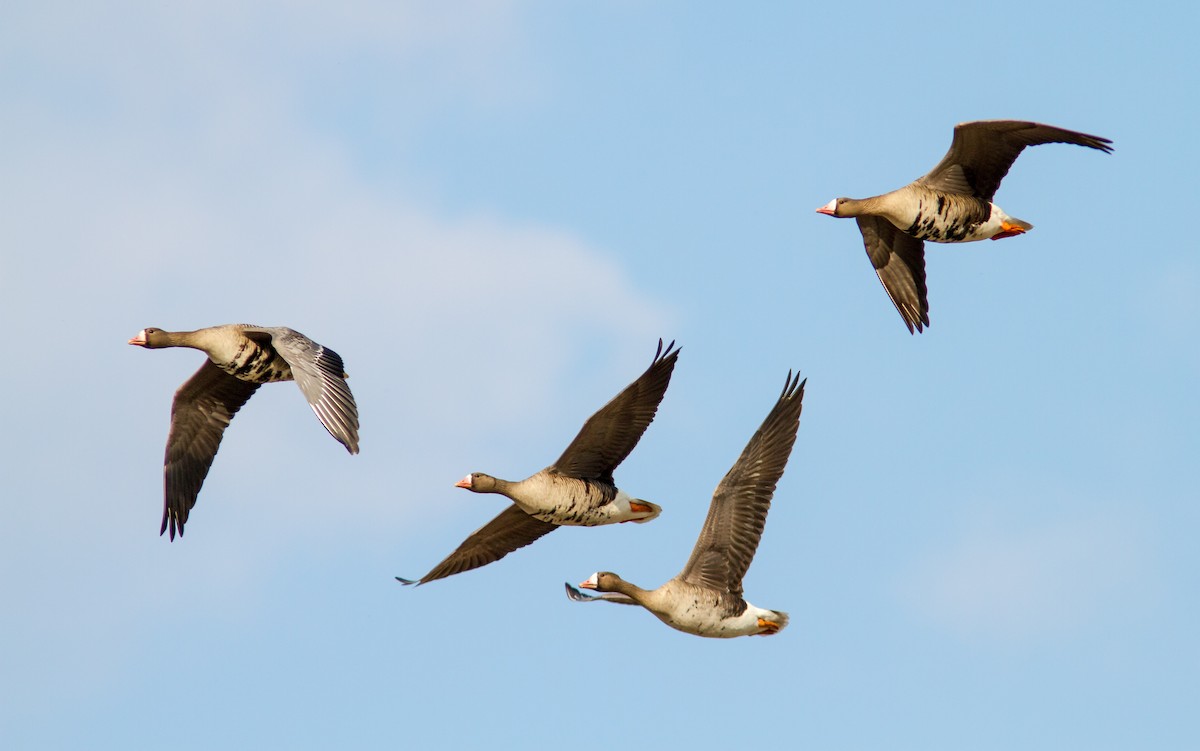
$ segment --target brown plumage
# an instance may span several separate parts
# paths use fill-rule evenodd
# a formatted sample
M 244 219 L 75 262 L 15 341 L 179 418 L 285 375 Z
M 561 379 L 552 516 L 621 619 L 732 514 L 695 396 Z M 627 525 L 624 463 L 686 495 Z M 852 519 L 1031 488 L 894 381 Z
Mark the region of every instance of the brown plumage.
M 631 497 L 616 487 L 612 472 L 629 455 L 651 423 L 668 386 L 680 350 L 671 342 L 664 351 L 661 338 L 650 368 L 588 420 L 561 456 L 551 465 L 522 481 L 510 482 L 476 471 L 456 484 L 477 493 L 500 493 L 514 502 L 499 515 L 468 537 L 457 549 L 418 581 L 395 577 L 404 584 L 421 584 L 481 567 L 531 543 L 561 525 L 594 526 L 628 521 L 645 522 L 657 517 L 661 509 L 655 504 Z
M 173 403 L 164 463 L 164 510 L 160 532 L 183 536 L 185 524 L 231 419 L 262 383 L 295 380 L 323 426 L 352 454 L 358 453 L 358 417 L 356 405 L 347 384 L 342 360 L 337 353 L 288 328 L 232 324 L 184 332 L 170 332 L 155 328 L 144 329 L 127 343 L 148 348 L 186 347 L 204 351 L 208 357 L 197 372 L 177 390 Z
M 643 606 L 666 624 L 681 631 L 707 637 L 728 638 L 744 635 L 774 635 L 788 624 L 788 613 L 760 608 L 744 600 L 742 583 L 760 542 L 773 494 L 788 462 L 798 430 L 805 384 L 789 372 L 783 392 L 762 424 L 714 492 L 706 519 L 688 562 L 678 575 L 655 590 L 644 590 L 607 571 L 597 572 L 579 586 L 603 593 L 592 598 L 566 584 L 568 597 L 576 601 L 602 600 Z
M 868 255 L 879 278 L 911 333 L 929 325 L 927 292 L 923 249 L 925 239 L 937 242 L 965 242 L 1014 236 L 1032 228 L 1031 224 L 1009 216 L 991 202 L 999 186 L 1020 152 L 1028 146 L 1050 143 L 1070 143 L 1111 153 L 1111 140 L 1034 122 L 998 120 L 962 123 L 955 127 L 950 150 L 928 174 L 897 190 L 867 199 L 836 198 L 816 211 L 836 217 L 856 217 Z

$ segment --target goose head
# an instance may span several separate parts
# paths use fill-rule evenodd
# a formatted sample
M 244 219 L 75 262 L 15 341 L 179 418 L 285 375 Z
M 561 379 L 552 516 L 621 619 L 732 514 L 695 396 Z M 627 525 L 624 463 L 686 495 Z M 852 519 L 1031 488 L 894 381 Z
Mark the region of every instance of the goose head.
M 618 591 L 620 584 L 623 580 L 614 573 L 605 571 L 594 573 L 586 580 L 578 585 L 582 589 L 588 589 L 600 592 L 611 592 Z
M 128 340 L 128 344 L 149 348 L 156 348 L 162 346 L 163 336 L 164 332 L 160 329 L 152 327 L 148 327 L 140 331 L 132 338 Z
M 843 217 L 852 216 L 853 214 L 849 213 L 847 203 L 852 200 L 844 197 L 840 197 L 832 200 L 823 206 L 816 209 L 816 212 L 827 215 L 837 217 Z
M 496 486 L 496 479 L 489 475 L 479 472 L 474 472 L 467 475 L 462 479 L 455 483 L 455 487 L 466 489 L 475 492 L 488 492 L 493 490 Z

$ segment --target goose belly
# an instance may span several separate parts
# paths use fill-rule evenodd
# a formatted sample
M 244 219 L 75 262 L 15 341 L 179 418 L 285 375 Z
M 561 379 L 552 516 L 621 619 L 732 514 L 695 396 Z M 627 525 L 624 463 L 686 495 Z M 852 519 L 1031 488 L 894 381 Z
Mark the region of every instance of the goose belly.
M 613 517 L 608 506 L 597 508 L 592 507 L 586 502 L 575 498 L 571 498 L 555 504 L 548 510 L 534 511 L 531 515 L 541 520 L 564 526 L 599 526 L 615 523 L 621 520 Z
M 553 477 L 548 481 L 544 481 L 533 487 L 522 487 L 511 497 L 529 514 L 540 520 L 560 525 L 573 526 L 595 526 L 613 523 L 620 520 L 613 517 L 613 508 L 611 502 L 617 493 L 616 489 L 601 483 L 591 482 L 569 477 Z
M 758 630 L 757 619 L 750 616 L 749 611 L 737 616 L 726 615 L 720 604 L 703 597 L 699 597 L 693 600 L 683 600 L 668 612 L 655 612 L 654 614 L 667 625 L 677 630 L 696 635 L 713 638 L 732 638 L 740 636 L 756 634 Z
M 973 242 L 989 238 L 1000 231 L 1004 214 L 992 204 L 975 198 L 949 195 L 934 195 L 921 198 L 917 203 L 914 219 L 908 227 L 899 227 L 907 234 L 923 240 L 944 243 Z

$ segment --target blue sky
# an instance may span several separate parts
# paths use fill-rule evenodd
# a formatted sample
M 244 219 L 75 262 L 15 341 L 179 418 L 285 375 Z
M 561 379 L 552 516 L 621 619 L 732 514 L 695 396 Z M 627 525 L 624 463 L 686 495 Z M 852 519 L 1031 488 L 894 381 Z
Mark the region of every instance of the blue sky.
M 1200 260 L 1185 221 L 1196 196 L 1194 11 L 1170 18 L 1121 3 L 1089 9 L 1053 2 L 949 6 L 651 3 L 107 3 L 13 2 L 0 9 L 0 315 L 9 328 L 6 430 L 0 438 L 0 746 L 7 748 L 493 748 L 765 745 L 827 749 L 1194 748 L 1199 576 L 1197 492 Z M 173 391 L 201 362 L 194 351 L 144 352 L 124 342 L 144 326 L 184 329 L 239 321 L 294 327 L 342 354 L 362 413 L 362 455 L 350 457 L 322 430 L 291 384 L 262 388 L 229 429 L 182 541 L 160 539 L 161 459 Z M 880 194 L 925 173 L 946 151 L 955 122 L 989 118 L 1031 119 L 1113 138 L 1114 155 L 1058 144 L 1026 150 L 1002 185 L 996 202 L 1036 228 L 1012 241 L 927 248 L 932 327 L 912 338 L 872 274 L 854 224 L 813 213 L 832 197 Z M 799 436 L 745 587 L 753 603 L 790 612 L 791 626 L 773 639 L 705 640 L 671 631 L 644 611 L 567 602 L 561 586 L 607 568 L 648 587 L 672 577 L 686 562 L 715 486 L 772 405 L 790 367 L 810 378 Z M 655 422 L 616 476 L 622 487 L 665 508 L 653 524 L 559 531 L 497 564 L 414 590 L 391 578 L 421 575 L 504 505 L 452 487 L 469 470 L 518 479 L 553 461 L 589 415 L 646 367 L 660 336 L 683 345 L 679 365 Z

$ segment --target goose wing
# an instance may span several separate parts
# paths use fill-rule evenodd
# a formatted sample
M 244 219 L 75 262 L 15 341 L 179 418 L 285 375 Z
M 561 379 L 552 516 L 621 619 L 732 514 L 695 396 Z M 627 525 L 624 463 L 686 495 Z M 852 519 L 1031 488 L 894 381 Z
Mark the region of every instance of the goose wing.
M 289 328 L 282 327 L 245 328 L 247 336 L 257 333 L 269 335 L 274 349 L 290 366 L 295 380 L 318 419 L 331 435 L 345 446 L 352 455 L 359 452 L 358 440 L 359 419 L 355 401 L 346 381 L 346 375 L 342 358 L 334 351 Z
M 864 215 L 856 217 L 867 253 L 884 288 L 911 333 L 929 325 L 927 291 L 924 255 L 924 241 L 913 237 L 899 230 L 888 220 L 878 216 Z
M 549 470 L 577 478 L 613 482 L 612 473 L 634 448 L 653 419 L 668 386 L 680 351 L 672 342 L 664 350 L 661 338 L 654 360 L 644 373 L 586 421 L 576 437 Z
M 170 427 L 164 461 L 164 509 L 160 535 L 170 529 L 170 539 L 174 539 L 177 531 L 182 536 L 189 513 L 194 506 L 201 487 L 220 445 L 224 431 L 235 414 L 258 388 L 258 384 L 243 381 L 226 373 L 207 359 L 198 371 L 176 391 L 172 407 Z
M 737 461 L 715 489 L 707 517 L 689 561 L 676 578 L 690 584 L 741 596 L 743 579 L 759 544 L 774 491 L 787 463 L 796 437 L 806 381 L 800 382 L 799 375 L 789 372 L 785 387 L 778 400 Z
M 450 555 L 419 580 L 411 580 L 395 577 L 404 584 L 422 584 L 480 567 L 496 561 L 513 551 L 530 544 L 559 526 L 534 518 L 514 504 L 507 508 L 491 521 L 472 534 Z
M 1069 143 L 1109 152 L 1113 151 L 1109 139 L 1048 125 L 1025 121 L 993 120 L 961 123 L 955 127 L 952 142 L 948 152 L 933 170 L 917 181 L 929 187 L 953 193 L 968 194 L 991 202 L 1001 182 L 1024 147 L 1049 143 Z

